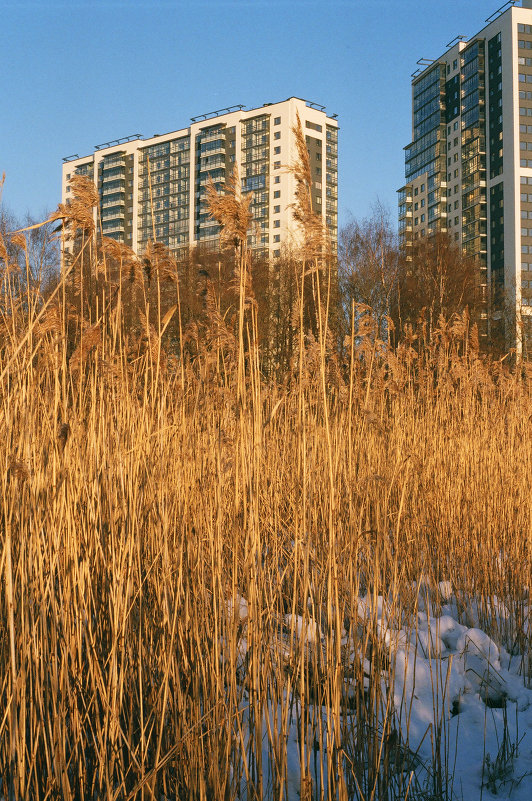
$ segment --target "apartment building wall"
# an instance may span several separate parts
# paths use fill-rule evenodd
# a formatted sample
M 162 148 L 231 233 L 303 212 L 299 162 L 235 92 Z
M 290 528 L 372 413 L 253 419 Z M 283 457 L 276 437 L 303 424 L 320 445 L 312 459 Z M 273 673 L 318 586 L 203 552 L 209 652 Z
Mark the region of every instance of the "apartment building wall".
M 176 252 L 192 246 L 216 248 L 220 229 L 209 217 L 204 202 L 205 189 L 209 176 L 220 191 L 225 186 L 236 164 L 243 193 L 252 192 L 253 225 L 249 235 L 249 245 L 271 257 L 279 256 L 283 247 L 297 245 L 300 239 L 300 231 L 293 218 L 292 205 L 295 200 L 295 179 L 286 168 L 298 159 L 293 128 L 299 113 L 310 156 L 313 182 L 312 197 L 314 209 L 324 218 L 334 249 L 337 243 L 338 125 L 336 118 L 327 116 L 323 107 L 293 97 L 284 101 L 249 110 L 239 107 L 194 118 L 187 128 L 147 139 L 138 137 L 119 140 L 99 147 L 86 158 L 70 158 L 63 163 L 62 186 L 63 203 L 68 200 L 70 190 L 68 179 L 75 173 L 86 174 L 93 178 L 100 194 L 100 219 L 103 233 L 129 245 L 140 254 L 151 238 L 160 241 Z
M 459 36 L 438 59 L 421 67 L 412 79 L 412 143 L 405 148 L 406 184 L 399 192 L 399 236 L 407 253 L 414 239 L 440 230 L 446 232 L 461 245 L 464 252 L 476 258 L 479 269 L 479 278 L 486 300 L 483 334 L 487 336 L 497 329 L 504 329 L 508 345 L 516 345 L 519 350 L 530 340 L 529 324 L 532 319 L 532 0 L 524 0 L 523 6 L 504 7 L 489 18 L 485 27 L 469 40 Z M 426 210 L 423 221 L 420 204 L 423 200 Z

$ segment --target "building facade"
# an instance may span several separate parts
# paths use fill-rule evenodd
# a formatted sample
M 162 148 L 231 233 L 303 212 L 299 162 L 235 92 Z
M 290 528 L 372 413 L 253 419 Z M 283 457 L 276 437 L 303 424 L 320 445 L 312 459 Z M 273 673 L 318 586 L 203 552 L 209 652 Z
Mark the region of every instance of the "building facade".
M 420 59 L 419 68 L 412 76 L 412 141 L 405 149 L 405 185 L 399 191 L 399 237 L 406 254 L 415 239 L 440 231 L 448 233 L 478 264 L 480 285 L 486 303 L 480 332 L 487 337 L 496 329 L 502 330 L 508 345 L 529 349 L 532 317 L 532 0 L 522 0 L 522 6 L 511 0 L 487 18 L 485 27 L 472 37 L 458 36 L 448 44 L 446 52 L 436 60 Z
M 217 248 L 220 227 L 210 218 L 204 202 L 205 190 L 209 176 L 217 189 L 221 191 L 237 164 L 243 194 L 252 193 L 251 208 L 253 222 L 249 235 L 249 245 L 268 257 L 279 257 L 282 247 L 297 245 L 300 235 L 291 210 L 295 197 L 295 179 L 287 169 L 297 158 L 293 127 L 299 114 L 310 156 L 313 208 L 322 215 L 335 249 L 337 241 L 338 126 L 336 116 L 328 116 L 322 106 L 293 97 L 284 101 L 249 110 L 240 105 L 193 117 L 187 128 L 145 139 L 137 135 L 96 146 L 94 153 L 86 157 L 71 156 L 64 159 L 62 178 L 62 200 L 67 203 L 70 191 L 69 178 L 75 173 L 85 175 L 94 180 L 100 199 L 99 215 L 103 234 L 125 243 L 141 254 L 150 240 L 161 242 L 177 253 L 191 247 Z

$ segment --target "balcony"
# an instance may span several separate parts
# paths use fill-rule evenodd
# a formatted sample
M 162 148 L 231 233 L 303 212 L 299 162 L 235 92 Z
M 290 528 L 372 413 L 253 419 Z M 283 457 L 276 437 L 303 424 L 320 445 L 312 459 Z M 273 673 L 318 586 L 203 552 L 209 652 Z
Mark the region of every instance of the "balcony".
M 123 176 L 125 171 L 124 169 L 120 169 L 112 175 L 109 175 L 104 172 L 103 171 L 101 181 L 103 185 L 104 184 L 113 181 L 120 180 Z M 113 166 L 113 172 L 115 169 Z
M 101 203 L 101 208 L 104 209 L 111 207 L 120 206 L 125 206 L 125 197 L 119 197 L 121 198 L 110 200 L 108 200 Z
M 207 132 L 201 133 L 198 138 L 200 144 L 214 140 L 218 139 L 225 138 L 226 134 L 226 129 L 220 128 Z
M 125 191 L 125 181 L 118 179 L 115 182 L 119 185 L 115 186 L 102 186 L 101 195 L 104 196 L 110 194 L 117 193 Z
M 213 155 L 221 152 L 225 152 L 226 149 L 225 140 L 219 140 L 218 136 L 218 142 L 215 138 L 206 142 L 203 141 L 199 143 L 198 152 L 201 158 L 203 158 L 208 155 Z
M 117 167 L 125 167 L 126 163 L 124 155 L 119 157 L 104 159 L 101 163 L 102 170 L 105 170 Z

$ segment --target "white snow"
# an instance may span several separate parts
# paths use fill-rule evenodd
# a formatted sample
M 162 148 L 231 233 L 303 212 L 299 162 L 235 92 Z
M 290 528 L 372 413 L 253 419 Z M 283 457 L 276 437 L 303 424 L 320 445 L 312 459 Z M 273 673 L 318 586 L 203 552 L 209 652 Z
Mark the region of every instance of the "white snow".
M 409 618 L 400 620 L 391 601 L 381 596 L 367 596 L 354 599 L 358 633 L 371 624 L 378 640 L 374 647 L 383 648 L 388 656 L 388 666 L 381 676 L 382 687 L 391 686 L 393 725 L 411 758 L 421 786 L 427 778 L 439 743 L 447 777 L 448 797 L 468 801 L 493 798 L 515 801 L 532 801 L 532 688 L 526 675 L 529 658 L 530 606 L 524 606 L 524 628 L 520 651 L 497 633 L 507 630 L 510 614 L 507 603 L 495 597 L 481 608 L 474 600 L 466 603 L 454 595 L 450 582 L 442 580 L 431 594 L 425 582 L 420 582 L 416 605 Z M 284 701 L 290 708 L 286 738 L 286 788 L 289 801 L 299 799 L 300 743 L 298 721 L 301 710 L 299 698 L 293 697 Z M 286 637 L 320 648 L 324 635 L 319 623 L 308 616 L 287 615 L 282 622 L 285 640 L 280 651 L 287 654 Z M 342 631 L 342 645 L 351 665 L 363 666 L 365 689 L 372 671 L 371 656 L 357 652 L 357 645 L 347 632 Z M 308 713 L 315 723 L 320 718 L 321 743 L 314 747 L 327 757 L 332 737 L 325 708 L 313 709 Z M 271 786 L 270 751 L 264 723 L 263 755 L 264 786 Z M 359 691 L 352 677 L 362 673 L 346 670 L 345 696 L 353 701 Z M 238 595 L 229 612 L 236 607 L 240 621 L 247 620 L 247 602 Z M 264 712 L 281 720 L 283 711 L 279 705 Z M 320 775 L 312 773 L 314 793 L 322 786 Z M 239 646 L 240 659 L 247 646 L 244 630 Z M 491 618 L 492 626 L 489 635 L 479 624 Z M 348 717 L 347 726 L 354 724 L 353 717 Z M 246 726 L 245 703 L 242 718 Z

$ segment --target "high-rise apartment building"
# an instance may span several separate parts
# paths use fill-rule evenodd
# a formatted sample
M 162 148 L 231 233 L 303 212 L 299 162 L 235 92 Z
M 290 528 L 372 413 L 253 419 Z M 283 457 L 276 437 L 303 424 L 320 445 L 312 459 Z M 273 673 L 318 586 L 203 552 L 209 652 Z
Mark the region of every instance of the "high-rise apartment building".
M 448 43 L 446 52 L 436 60 L 420 59 L 419 68 L 412 76 L 412 141 L 405 149 L 406 185 L 399 190 L 399 235 L 406 252 L 414 239 L 440 231 L 446 232 L 460 244 L 465 253 L 477 259 L 481 284 L 486 300 L 483 328 L 484 335 L 495 328 L 503 329 L 507 343 L 530 347 L 532 315 L 532 0 L 522 0 L 522 6 L 511 0 L 486 19 L 486 26 L 470 39 L 460 35 Z
M 253 192 L 251 204 L 253 224 L 249 234 L 249 244 L 263 254 L 274 258 L 280 255 L 283 246 L 297 245 L 300 236 L 291 208 L 295 198 L 295 177 L 285 168 L 297 159 L 293 128 L 299 115 L 310 156 L 313 208 L 323 216 L 334 248 L 337 242 L 337 196 L 338 126 L 336 115 L 328 116 L 322 106 L 293 97 L 284 101 L 249 110 L 237 106 L 193 117 L 188 128 L 144 139 L 139 134 L 99 145 L 91 155 L 80 159 L 77 155 L 63 159 L 62 198 L 65 203 L 69 196 L 69 178 L 75 173 L 87 175 L 95 181 L 100 197 L 99 214 L 103 233 L 128 245 L 141 254 L 151 238 L 163 243 L 176 252 L 193 246 L 217 247 L 220 227 L 210 218 L 204 202 L 205 190 L 209 176 L 220 191 L 237 166 L 243 194 Z

